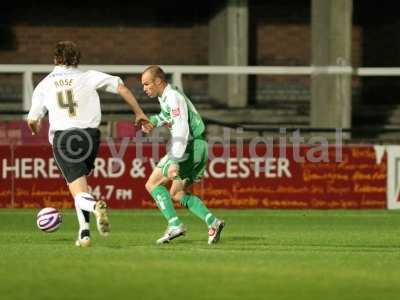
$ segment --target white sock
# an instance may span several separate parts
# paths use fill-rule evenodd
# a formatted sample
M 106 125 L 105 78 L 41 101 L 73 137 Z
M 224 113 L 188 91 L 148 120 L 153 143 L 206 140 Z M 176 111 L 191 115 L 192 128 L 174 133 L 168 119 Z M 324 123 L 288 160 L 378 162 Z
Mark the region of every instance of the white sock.
M 77 215 L 79 226 L 79 238 L 80 238 L 82 230 L 89 230 L 90 228 L 89 218 L 86 219 L 84 213 L 88 214 L 89 213 L 87 212 L 82 210 L 76 205 L 76 201 L 75 203 L 75 207 Z M 90 215 L 87 215 L 87 216 L 88 217 Z
M 94 210 L 96 202 L 92 195 L 91 195 L 87 193 L 79 193 L 74 197 L 75 201 L 75 207 L 77 207 L 82 210 L 92 212 L 94 212 Z

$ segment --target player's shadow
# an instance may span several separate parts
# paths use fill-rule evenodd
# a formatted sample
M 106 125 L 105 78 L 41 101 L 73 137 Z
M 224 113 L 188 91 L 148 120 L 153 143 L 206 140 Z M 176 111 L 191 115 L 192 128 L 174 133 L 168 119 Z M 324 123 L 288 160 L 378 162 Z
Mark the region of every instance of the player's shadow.
M 178 240 L 174 240 L 168 243 L 157 245 L 155 246 L 164 247 L 165 247 L 177 245 L 177 246 L 182 245 L 192 245 L 199 242 L 204 242 L 204 240 L 200 240 L 186 239 L 176 239 Z

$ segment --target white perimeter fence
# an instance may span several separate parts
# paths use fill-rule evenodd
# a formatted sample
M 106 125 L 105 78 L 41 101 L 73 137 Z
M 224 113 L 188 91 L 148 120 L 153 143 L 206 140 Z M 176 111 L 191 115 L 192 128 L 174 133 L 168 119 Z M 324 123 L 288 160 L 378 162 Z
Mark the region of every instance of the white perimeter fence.
M 286 66 L 215 66 L 175 65 L 162 65 L 163 70 L 168 74 L 172 74 L 172 83 L 182 88 L 182 74 L 199 74 L 214 75 L 218 74 L 243 75 L 309 75 L 309 76 L 321 74 L 350 74 L 356 76 L 400 76 L 400 67 L 386 68 L 381 68 L 377 67 L 371 68 L 353 68 L 349 66 L 327 66 L 321 67 L 317 66 L 298 66 L 294 67 Z M 29 111 L 33 89 L 33 74 L 42 74 L 52 72 L 54 65 L 15 64 L 0 64 L 0 74 L 22 74 L 23 96 L 23 109 Z M 79 69 L 86 70 L 96 70 L 112 74 L 114 73 L 123 74 L 140 74 L 148 66 L 142 65 L 81 65 Z

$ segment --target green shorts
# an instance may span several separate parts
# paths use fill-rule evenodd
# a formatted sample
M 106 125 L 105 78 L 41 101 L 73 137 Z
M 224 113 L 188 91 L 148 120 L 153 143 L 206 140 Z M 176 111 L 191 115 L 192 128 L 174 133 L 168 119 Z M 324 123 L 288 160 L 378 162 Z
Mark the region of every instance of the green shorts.
M 203 176 L 206 169 L 207 164 L 208 160 L 208 146 L 207 142 L 203 139 L 195 139 L 189 142 L 188 142 L 185 153 L 187 159 L 178 163 L 179 169 L 179 179 L 183 180 L 187 179 L 189 184 L 200 180 Z M 166 177 L 169 165 L 174 162 L 169 159 L 166 154 L 160 161 L 157 165 L 157 167 L 162 169 L 163 175 Z

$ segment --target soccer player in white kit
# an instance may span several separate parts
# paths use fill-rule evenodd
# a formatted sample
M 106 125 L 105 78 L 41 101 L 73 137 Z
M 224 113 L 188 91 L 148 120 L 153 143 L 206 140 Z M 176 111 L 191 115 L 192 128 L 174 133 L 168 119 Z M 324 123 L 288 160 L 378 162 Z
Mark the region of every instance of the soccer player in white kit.
M 136 116 L 136 122 L 149 129 L 153 127 L 143 112 L 134 96 L 119 77 L 92 70 L 84 72 L 78 69 L 80 58 L 80 52 L 76 44 L 70 41 L 62 41 L 57 43 L 54 52 L 55 69 L 39 83 L 33 92 L 32 105 L 27 120 L 29 126 L 33 134 L 37 134 L 40 129 L 41 120 L 47 111 L 49 115 L 49 140 L 52 145 L 54 158 L 67 183 L 74 200 L 79 226 L 79 231 L 76 245 L 84 247 L 90 246 L 89 216 L 92 211 L 96 218 L 97 229 L 101 235 L 106 236 L 110 230 L 110 226 L 106 210 L 106 203 L 100 199 L 96 201 L 89 191 L 86 177 L 94 167 L 94 161 L 96 157 L 100 139 L 100 133 L 98 129 L 101 119 L 101 109 L 97 89 L 120 95 L 131 107 Z

